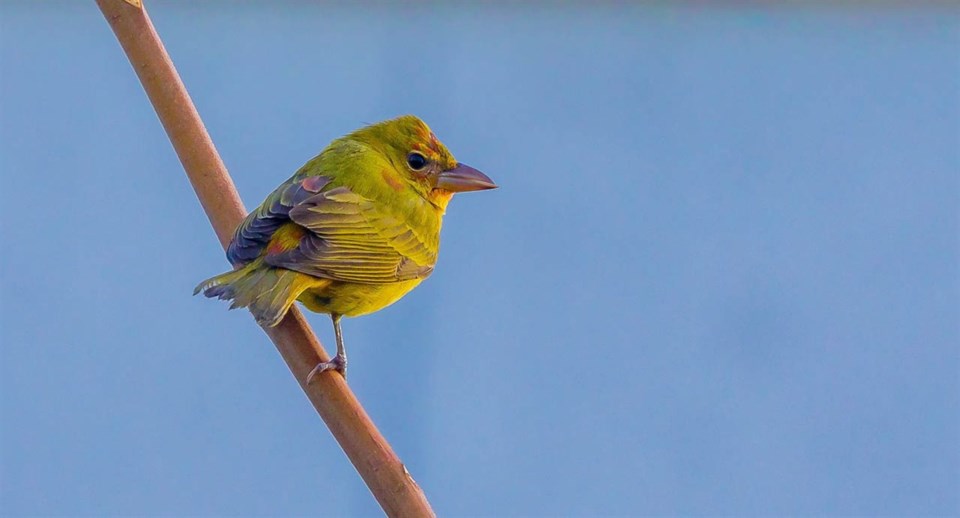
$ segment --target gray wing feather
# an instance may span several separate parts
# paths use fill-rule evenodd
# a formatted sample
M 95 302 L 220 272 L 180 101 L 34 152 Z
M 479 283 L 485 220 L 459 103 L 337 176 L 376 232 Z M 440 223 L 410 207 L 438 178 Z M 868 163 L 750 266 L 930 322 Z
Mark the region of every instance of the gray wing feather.
M 301 179 L 296 179 L 283 185 L 273 192 L 262 205 L 248 215 L 236 231 L 226 253 L 229 261 L 235 266 L 243 265 L 257 258 L 278 228 L 290 220 L 289 213 L 294 207 L 320 192 L 331 180 L 327 176 L 312 176 Z

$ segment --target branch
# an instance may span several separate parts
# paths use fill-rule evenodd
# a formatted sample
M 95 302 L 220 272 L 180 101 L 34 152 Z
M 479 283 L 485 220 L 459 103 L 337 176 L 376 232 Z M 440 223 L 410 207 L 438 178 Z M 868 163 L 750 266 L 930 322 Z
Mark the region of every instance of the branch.
M 128 57 L 160 119 L 195 191 L 223 247 L 228 246 L 233 232 L 246 213 L 234 185 L 153 26 L 138 0 L 96 0 Z M 426 497 L 407 471 L 388 443 L 379 432 L 341 376 L 333 372 L 319 376 L 309 385 L 304 384 L 306 377 L 317 364 L 330 358 L 296 307 L 292 307 L 280 324 L 273 328 L 264 328 L 306 394 L 387 515 L 408 517 L 434 516 Z

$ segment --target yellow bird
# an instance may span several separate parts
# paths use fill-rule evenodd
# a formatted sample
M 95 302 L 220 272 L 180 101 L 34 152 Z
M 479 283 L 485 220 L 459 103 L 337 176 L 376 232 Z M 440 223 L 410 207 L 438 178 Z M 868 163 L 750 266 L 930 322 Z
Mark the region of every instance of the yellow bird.
M 331 368 L 346 376 L 347 361 L 340 323 L 341 317 L 369 314 L 394 303 L 419 284 L 433 271 L 437 258 L 442 217 L 453 193 L 496 188 L 492 180 L 481 172 L 458 162 L 421 119 L 409 115 L 364 127 L 333 142 L 275 190 L 239 225 L 227 250 L 227 258 L 237 269 L 203 281 L 193 292 L 232 301 L 231 309 L 248 306 L 260 325 L 276 326 L 297 299 L 312 311 L 331 314 L 337 342 L 337 356 L 313 369 L 308 379 Z

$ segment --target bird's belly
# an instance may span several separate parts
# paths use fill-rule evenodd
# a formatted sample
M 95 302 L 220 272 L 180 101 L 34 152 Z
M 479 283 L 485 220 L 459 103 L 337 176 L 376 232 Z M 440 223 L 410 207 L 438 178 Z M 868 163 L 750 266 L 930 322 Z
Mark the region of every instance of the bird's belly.
M 392 283 L 380 284 L 363 284 L 343 282 L 333 282 L 323 287 L 309 289 L 303 292 L 298 299 L 311 311 L 322 313 L 334 313 L 351 317 L 363 315 L 377 311 L 394 303 L 422 282 L 421 278 Z

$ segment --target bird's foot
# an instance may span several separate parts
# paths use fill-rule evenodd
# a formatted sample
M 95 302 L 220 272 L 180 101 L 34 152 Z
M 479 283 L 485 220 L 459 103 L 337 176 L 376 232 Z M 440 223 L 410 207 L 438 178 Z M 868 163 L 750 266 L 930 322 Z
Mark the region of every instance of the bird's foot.
M 330 370 L 335 370 L 341 374 L 346 380 L 347 360 L 345 355 L 338 354 L 328 361 L 319 363 L 307 376 L 306 383 L 310 384 L 313 378 L 323 372 Z

